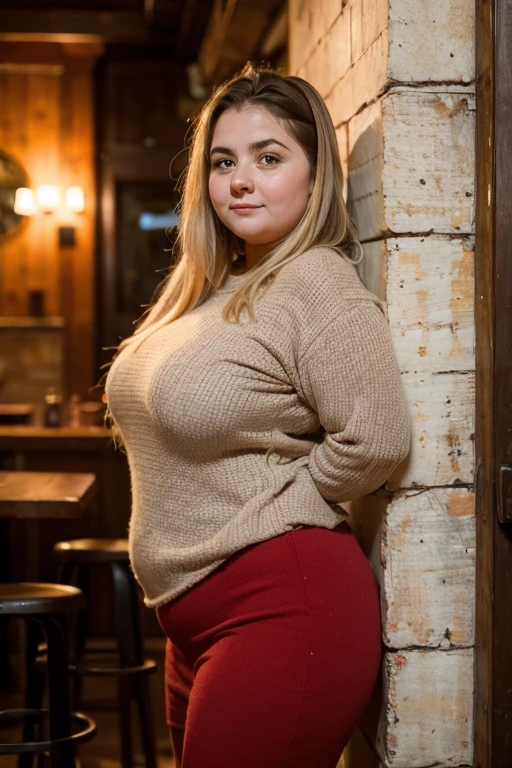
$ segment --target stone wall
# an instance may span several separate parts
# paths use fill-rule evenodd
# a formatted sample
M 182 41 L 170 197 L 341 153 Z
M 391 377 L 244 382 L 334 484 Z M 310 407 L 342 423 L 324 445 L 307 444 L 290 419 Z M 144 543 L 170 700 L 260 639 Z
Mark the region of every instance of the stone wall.
M 474 156 L 474 10 L 472 0 L 290 0 L 290 72 L 308 79 L 323 95 L 333 119 L 346 176 L 349 207 L 366 250 L 360 273 L 365 284 L 384 299 L 414 425 L 411 456 L 381 491 L 352 505 L 353 525 L 374 565 L 381 584 L 384 644 L 383 693 L 377 734 L 365 733 L 365 747 L 384 768 L 424 768 L 428 766 L 464 766 L 473 764 L 474 528 L 474 377 L 473 258 L 475 161 Z M 348 750 L 346 765 L 370 768 L 369 757 L 360 760 Z

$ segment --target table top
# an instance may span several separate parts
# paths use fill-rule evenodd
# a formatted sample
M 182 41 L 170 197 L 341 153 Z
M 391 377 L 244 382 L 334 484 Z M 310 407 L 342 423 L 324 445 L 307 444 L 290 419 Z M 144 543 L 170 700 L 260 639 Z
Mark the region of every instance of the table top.
M 79 518 L 97 494 L 97 483 L 95 475 L 90 473 L 0 471 L 0 518 L 24 519 Z
M 103 427 L 46 427 L 27 425 L 9 425 L 0 426 L 0 451 L 12 452 L 23 451 L 93 451 L 102 450 L 112 446 L 112 434 L 110 429 Z

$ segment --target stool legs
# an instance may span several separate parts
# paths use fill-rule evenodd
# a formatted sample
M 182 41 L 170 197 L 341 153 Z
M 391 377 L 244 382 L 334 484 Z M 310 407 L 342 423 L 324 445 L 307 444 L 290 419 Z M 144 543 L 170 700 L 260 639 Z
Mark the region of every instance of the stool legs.
M 121 666 L 137 666 L 143 663 L 144 657 L 137 587 L 127 564 L 114 562 L 111 565 L 116 597 L 116 632 L 118 640 Z M 120 678 L 119 685 L 121 728 L 121 748 L 123 768 L 132 768 L 133 762 L 132 757 L 130 732 L 131 718 L 131 699 L 135 698 L 138 711 L 141 737 L 145 758 L 146 768 L 157 768 L 153 726 L 151 715 L 149 679 L 145 676 L 134 676 L 132 680 Z
M 77 658 L 81 658 L 86 652 L 86 640 L 88 632 L 89 620 L 89 601 L 87 601 L 85 606 L 77 614 L 74 628 L 73 647 Z M 90 594 L 90 574 L 88 568 L 79 568 L 74 583 L 86 595 Z M 73 708 L 77 709 L 81 709 L 81 703 L 83 692 L 83 678 L 79 675 L 74 675 L 72 680 L 73 688 Z
M 131 593 L 130 585 L 131 579 L 129 574 L 124 566 L 115 562 L 110 565 L 115 589 L 115 623 L 121 667 L 127 667 L 139 663 L 134 645 L 136 632 L 132 626 Z M 123 768 L 132 768 L 133 764 L 132 751 L 131 722 L 132 682 L 126 678 L 120 677 L 118 681 L 119 713 L 121 727 L 120 734 L 121 760 Z
M 146 763 L 146 768 L 156 768 L 157 764 L 154 737 L 153 721 L 151 717 L 150 694 L 149 680 L 147 676 L 135 678 L 132 683 L 134 687 L 138 710 L 142 741 Z
M 121 665 L 127 667 L 142 664 L 142 651 L 141 634 L 136 589 L 127 566 L 120 563 L 114 562 L 110 564 L 115 590 L 115 621 Z
M 147 673 L 143 669 L 145 664 L 143 639 L 138 592 L 138 588 L 127 561 L 114 561 L 109 562 L 114 588 L 114 608 L 115 630 L 119 658 L 117 686 L 117 705 L 120 728 L 120 747 L 122 768 L 133 768 L 132 705 L 136 703 L 142 747 L 144 754 L 146 768 L 157 768 L 157 763 L 151 707 L 150 687 Z M 66 560 L 60 566 L 58 577 L 61 583 L 73 584 L 86 594 L 90 594 L 89 585 L 91 563 Z M 86 608 L 79 612 L 76 623 L 76 629 L 73 641 L 73 650 L 77 663 L 86 653 L 86 640 L 88 633 L 88 613 Z M 74 677 L 74 707 L 80 706 L 82 676 L 88 673 L 78 662 L 77 671 Z M 129 670 L 138 667 L 142 668 L 135 673 Z
M 34 710 L 42 707 L 45 683 L 45 674 L 35 666 L 39 643 L 44 634 L 40 622 L 29 620 L 26 624 L 25 676 L 25 708 Z M 23 742 L 34 741 L 34 727 L 35 723 L 33 718 L 26 718 L 23 729 Z M 32 768 L 33 762 L 33 755 L 29 753 L 20 755 L 18 762 L 18 768 Z
M 68 648 L 66 618 L 60 615 L 45 617 L 44 626 L 47 640 L 48 673 L 49 679 L 48 690 L 50 711 L 55 714 L 50 719 L 50 735 L 51 739 L 67 738 L 70 734 L 70 708 L 69 685 L 69 674 L 67 662 L 68 656 Z
M 49 735 L 51 740 L 66 739 L 71 735 L 71 716 L 69 691 L 67 616 L 62 614 L 50 614 L 31 618 L 28 623 L 27 644 L 27 672 L 26 709 L 41 709 L 44 690 L 44 675 L 34 667 L 41 628 L 45 634 L 48 662 L 48 691 L 50 715 L 49 720 Z M 53 749 L 50 759 L 52 768 L 74 768 L 73 749 L 69 746 Z M 34 729 L 32 719 L 28 718 L 24 726 L 23 741 L 32 741 Z M 28 753 L 20 755 L 18 768 L 30 768 L 33 764 L 33 755 Z

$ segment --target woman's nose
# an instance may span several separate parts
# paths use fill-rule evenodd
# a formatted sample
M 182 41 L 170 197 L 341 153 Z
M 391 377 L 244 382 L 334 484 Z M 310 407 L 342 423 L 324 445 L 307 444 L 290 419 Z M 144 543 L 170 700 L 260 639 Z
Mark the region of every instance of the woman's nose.
M 245 193 L 252 193 L 254 190 L 254 184 L 250 173 L 242 167 L 238 166 L 235 173 L 233 175 L 231 181 L 231 189 L 233 194 L 238 195 Z

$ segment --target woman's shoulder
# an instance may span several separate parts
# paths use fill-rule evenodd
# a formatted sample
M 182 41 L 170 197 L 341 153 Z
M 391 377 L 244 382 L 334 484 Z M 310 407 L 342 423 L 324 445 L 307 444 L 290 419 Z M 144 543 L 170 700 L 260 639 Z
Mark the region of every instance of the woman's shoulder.
M 354 263 L 337 250 L 329 247 L 321 246 L 309 249 L 298 255 L 282 267 L 278 276 L 278 286 L 283 291 L 291 291 L 296 298 L 304 298 L 308 303 L 315 302 L 315 298 L 324 305 L 331 300 L 335 302 L 369 301 L 382 307 L 380 300 L 363 285 Z

